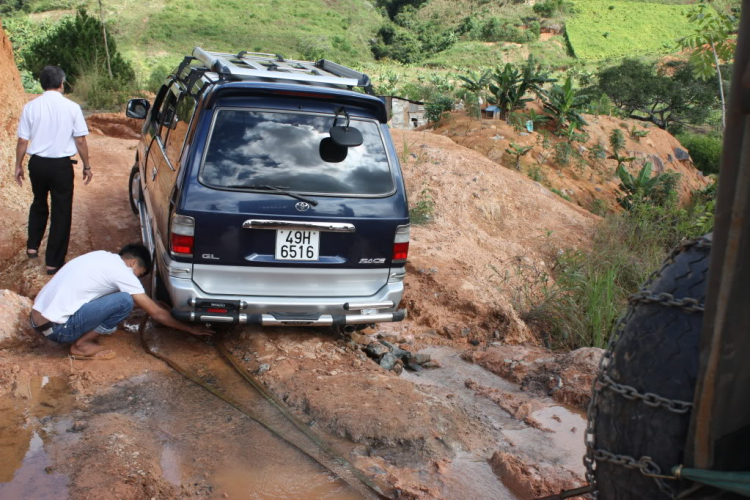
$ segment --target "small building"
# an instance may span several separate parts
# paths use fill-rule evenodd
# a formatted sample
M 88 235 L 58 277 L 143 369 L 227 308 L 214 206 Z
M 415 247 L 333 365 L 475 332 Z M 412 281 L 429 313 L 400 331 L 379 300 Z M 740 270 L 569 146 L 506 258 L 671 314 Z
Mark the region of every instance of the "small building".
M 500 119 L 500 108 L 495 105 L 491 105 L 481 110 L 482 118 L 495 119 Z
M 424 103 L 419 101 L 413 101 L 408 99 L 391 96 L 385 96 L 384 98 L 388 112 L 388 124 L 391 128 L 398 129 L 411 129 L 427 124 L 427 119 L 424 107 Z

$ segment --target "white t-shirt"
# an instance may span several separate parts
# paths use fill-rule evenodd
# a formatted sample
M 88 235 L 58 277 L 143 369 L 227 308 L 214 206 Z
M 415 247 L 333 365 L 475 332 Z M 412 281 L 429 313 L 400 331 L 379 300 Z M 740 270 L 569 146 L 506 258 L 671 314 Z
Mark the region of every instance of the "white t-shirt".
M 31 141 L 27 150 L 27 154 L 50 158 L 57 158 L 73 156 L 78 152 L 73 137 L 85 136 L 89 133 L 86 123 L 79 105 L 64 97 L 60 92 L 48 90 L 25 105 L 19 122 L 17 134 L 19 138 Z
M 126 292 L 132 295 L 145 293 L 143 286 L 133 272 L 125 263 L 119 255 L 104 251 L 94 251 L 75 258 L 62 267 L 37 295 L 33 308 L 50 321 L 56 323 L 64 323 L 85 304 L 108 294 L 119 292 Z

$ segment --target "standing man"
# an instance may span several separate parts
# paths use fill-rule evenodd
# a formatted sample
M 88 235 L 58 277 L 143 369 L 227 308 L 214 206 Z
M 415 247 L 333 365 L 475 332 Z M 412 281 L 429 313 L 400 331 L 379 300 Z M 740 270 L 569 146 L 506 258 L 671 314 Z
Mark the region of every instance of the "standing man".
M 72 260 L 42 288 L 36 298 L 30 315 L 31 325 L 36 331 L 53 341 L 63 344 L 70 344 L 70 356 L 75 359 L 98 360 L 107 360 L 115 357 L 115 352 L 105 349 L 96 342 L 97 337 L 114 333 L 119 322 L 128 317 L 135 302 L 149 315 L 163 325 L 185 331 L 194 335 L 210 335 L 214 333 L 204 326 L 183 323 L 173 318 L 170 313 L 152 300 L 145 292 L 139 280 L 149 272 L 152 258 L 149 251 L 142 244 L 129 244 L 122 248 L 118 254 L 102 251 L 95 251 L 80 256 Z
M 61 68 L 54 66 L 47 66 L 41 71 L 40 80 L 44 93 L 24 106 L 19 124 L 15 176 L 20 187 L 24 179 L 23 160 L 26 153 L 31 155 L 28 166 L 34 199 L 29 212 L 27 254 L 29 258 L 36 258 L 47 224 L 49 213 L 47 198 L 51 192 L 51 221 L 46 253 L 47 274 L 55 274 L 65 261 L 70 236 L 74 179 L 72 156 L 78 152 L 83 162 L 83 178 L 86 185 L 91 181 L 92 175 L 85 136 L 89 133 L 80 106 L 64 97 L 65 74 Z

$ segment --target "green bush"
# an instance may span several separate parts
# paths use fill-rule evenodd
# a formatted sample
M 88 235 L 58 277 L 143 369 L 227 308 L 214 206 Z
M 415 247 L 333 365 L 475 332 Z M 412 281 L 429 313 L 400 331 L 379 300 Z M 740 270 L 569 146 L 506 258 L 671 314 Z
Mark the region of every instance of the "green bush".
M 507 19 L 503 19 L 493 16 L 486 20 L 481 27 L 479 39 L 489 42 L 500 42 L 525 43 L 534 41 L 538 39 L 540 34 L 540 27 L 538 22 L 532 28 L 531 26 L 526 29 L 522 29 L 513 22 Z
M 139 93 L 134 82 L 118 78 L 110 78 L 106 70 L 94 64 L 80 67 L 73 88 L 73 94 L 80 100 L 86 103 L 87 108 L 96 110 L 111 111 L 117 110 L 132 97 Z
M 415 225 L 424 225 L 432 221 L 433 219 L 435 205 L 430 188 L 424 188 L 420 194 L 419 199 L 416 204 L 409 209 L 410 222 Z
M 719 173 L 723 143 L 722 145 L 722 139 L 705 135 L 691 134 L 684 133 L 677 136 L 681 144 L 687 149 L 697 168 L 705 174 Z
M 164 83 L 166 79 L 171 73 L 173 69 L 170 67 L 163 64 L 160 64 L 152 70 L 148 79 L 146 83 L 146 89 L 151 92 L 157 93 L 158 91 Z
M 36 39 L 22 52 L 25 66 L 37 78 L 43 67 L 49 65 L 59 65 L 66 73 L 69 84 L 73 85 L 76 79 L 83 71 L 95 66 L 98 72 L 107 73 L 107 62 L 101 23 L 93 17 L 88 16 L 85 10 L 81 8 L 76 15 L 63 18 L 44 36 Z M 135 80 L 134 70 L 118 51 L 116 42 L 108 30 L 107 39 L 111 62 L 111 69 L 115 81 L 131 83 Z
M 429 122 L 437 122 L 441 120 L 444 114 L 454 109 L 454 101 L 452 97 L 442 94 L 441 94 L 434 97 L 432 101 L 425 104 L 425 112 Z
M 522 293 L 522 300 L 517 301 L 521 315 L 541 336 L 549 347 L 571 349 L 590 346 L 605 347 L 612 329 L 627 304 L 627 298 L 636 291 L 653 271 L 658 269 L 667 253 L 683 240 L 703 235 L 712 229 L 713 202 L 695 204 L 691 209 L 678 209 L 676 205 L 660 207 L 649 203 L 637 203 L 632 210 L 615 214 L 606 214 L 596 229 L 590 250 L 569 250 L 557 255 L 554 262 L 552 279 L 530 268 L 519 268 L 516 273 L 525 274 L 527 281 L 536 282 Z

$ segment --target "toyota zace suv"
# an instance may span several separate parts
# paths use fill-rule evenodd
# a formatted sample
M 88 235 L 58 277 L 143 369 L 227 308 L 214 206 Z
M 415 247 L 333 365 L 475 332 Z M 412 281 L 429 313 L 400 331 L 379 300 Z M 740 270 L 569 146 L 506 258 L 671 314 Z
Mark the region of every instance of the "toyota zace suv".
M 385 103 L 372 94 L 368 76 L 326 60 L 311 62 L 288 60 L 276 55 L 252 53 L 224 54 L 196 48 L 164 83 L 151 106 L 148 100 L 134 99 L 128 103 L 127 116 L 145 120 L 129 187 L 133 210 L 140 216 L 143 241 L 154 252 L 153 293 L 156 298 L 173 304 L 172 316 L 186 321 L 267 325 L 334 325 L 349 331 L 359 325 L 403 320 L 406 311 L 397 309 L 402 296 L 410 228 L 403 178 L 388 129 Z

